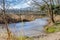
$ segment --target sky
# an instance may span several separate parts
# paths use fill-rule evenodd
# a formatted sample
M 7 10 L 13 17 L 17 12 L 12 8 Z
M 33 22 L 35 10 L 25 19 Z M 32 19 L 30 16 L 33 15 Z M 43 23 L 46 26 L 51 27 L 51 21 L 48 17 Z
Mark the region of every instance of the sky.
M 9 6 L 9 9 L 18 9 L 30 7 L 33 6 L 31 4 L 32 0 L 5 0 L 6 5 L 6 9 L 8 9 Z M 2 8 L 1 5 L 2 5 L 1 2 L 3 0 L 0 0 L 0 8 Z M 35 0 L 38 2 L 42 3 L 42 0 Z
M 31 2 L 32 2 L 32 0 L 5 0 L 5 4 L 7 9 L 9 7 L 9 9 L 13 9 L 14 8 L 15 9 L 27 8 L 27 7 L 31 7 Z M 0 3 L 2 0 L 0 0 Z M 41 1 L 41 0 L 38 1 Z M 1 8 L 1 6 L 0 7 Z M 1 4 L 0 4 L 1 5 Z
M 9 7 L 10 9 L 13 8 L 19 9 L 22 8 L 30 7 L 29 3 L 30 4 L 31 4 L 31 0 L 8 0 L 6 1 L 8 5 L 9 2 L 11 7 Z

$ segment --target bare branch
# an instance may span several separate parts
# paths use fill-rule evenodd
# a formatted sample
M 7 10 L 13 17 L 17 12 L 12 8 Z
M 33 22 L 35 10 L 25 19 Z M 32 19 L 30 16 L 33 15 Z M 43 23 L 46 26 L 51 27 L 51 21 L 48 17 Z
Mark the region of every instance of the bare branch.
M 49 5 L 47 1 L 43 0 L 41 0 L 45 3 L 46 3 L 46 4 L 49 8 Z
M 33 0 L 31 1 L 33 1 L 35 5 L 41 6 L 43 5 L 40 5 L 37 1 Z

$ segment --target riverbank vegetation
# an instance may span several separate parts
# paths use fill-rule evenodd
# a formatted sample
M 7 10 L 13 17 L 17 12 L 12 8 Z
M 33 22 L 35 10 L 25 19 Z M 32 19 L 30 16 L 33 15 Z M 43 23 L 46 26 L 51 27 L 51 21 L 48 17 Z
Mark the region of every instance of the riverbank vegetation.
M 55 23 L 54 17 L 58 14 L 59 16 L 60 12 L 60 5 L 58 4 L 57 6 L 56 3 L 53 3 L 56 1 L 52 0 L 47 0 L 49 1 L 45 0 L 41 0 L 43 1 L 43 5 L 39 4 L 37 1 L 33 0 L 34 4 L 33 5 L 40 7 L 40 9 L 42 12 L 47 14 L 50 18 L 52 23 Z
M 20 37 L 14 36 L 10 36 L 12 37 L 8 40 L 34 40 L 34 38 L 33 37 L 23 36 L 18 36 Z
M 60 24 L 56 24 L 58 23 L 55 24 L 51 26 L 47 26 L 45 27 L 45 31 L 46 33 L 50 33 L 59 32 L 60 30 Z
M 52 23 L 49 19 L 49 22 L 47 26 L 44 27 L 46 28 L 44 28 L 46 33 L 51 33 L 60 32 L 60 18 L 59 17 L 60 15 L 58 15 L 53 19 L 55 19 L 55 23 Z

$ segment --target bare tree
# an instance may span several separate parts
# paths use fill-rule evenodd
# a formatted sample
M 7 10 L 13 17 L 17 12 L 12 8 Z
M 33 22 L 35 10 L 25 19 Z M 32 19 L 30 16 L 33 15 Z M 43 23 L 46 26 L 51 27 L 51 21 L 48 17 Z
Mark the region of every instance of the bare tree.
M 43 4 L 39 4 L 36 0 L 32 0 L 35 4 L 36 7 L 38 5 L 41 9 L 41 5 L 45 10 L 43 11 L 49 11 L 47 13 L 49 14 L 52 22 L 55 23 L 54 17 L 54 13 L 52 7 L 53 9 L 54 1 L 52 0 L 42 0 L 43 2 L 42 1 Z M 44 8 L 43 6 L 44 5 Z
M 6 40 L 9 40 L 10 36 L 10 32 L 8 26 L 8 25 L 5 14 L 5 0 L 3 0 L 2 4 L 3 4 L 2 8 L 3 7 L 2 13 L 3 15 L 2 19 L 3 18 L 5 25 L 5 27 L 7 31 L 8 35 L 8 39 Z

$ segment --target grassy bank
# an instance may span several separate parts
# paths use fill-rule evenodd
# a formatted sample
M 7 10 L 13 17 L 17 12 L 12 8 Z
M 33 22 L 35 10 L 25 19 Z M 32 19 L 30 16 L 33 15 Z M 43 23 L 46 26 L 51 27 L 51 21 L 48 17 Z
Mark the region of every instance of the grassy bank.
M 50 26 L 46 26 L 45 28 L 45 32 L 48 33 L 52 33 L 60 31 L 60 23 L 56 23 Z
M 12 36 L 11 39 L 14 40 L 34 40 L 34 38 L 26 36 L 19 36 L 21 37 Z

